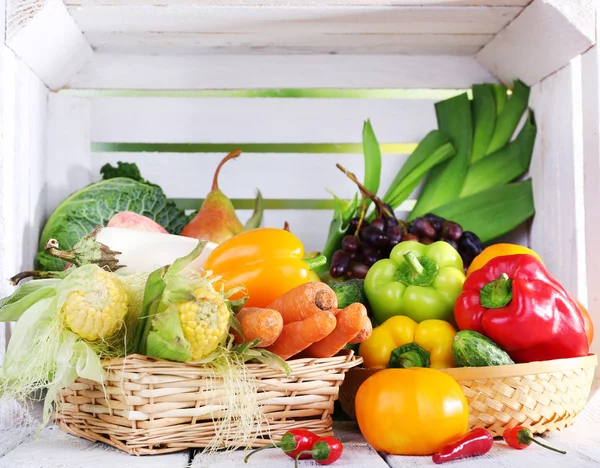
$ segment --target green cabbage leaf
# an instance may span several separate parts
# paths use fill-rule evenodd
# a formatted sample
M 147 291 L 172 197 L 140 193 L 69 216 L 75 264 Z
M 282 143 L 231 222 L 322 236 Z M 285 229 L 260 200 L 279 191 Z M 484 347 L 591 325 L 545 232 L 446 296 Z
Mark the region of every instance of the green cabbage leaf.
M 51 256 L 43 250 L 48 239 L 53 238 L 58 240 L 61 250 L 71 249 L 78 240 L 99 225 L 105 226 L 114 215 L 123 211 L 132 211 L 154 220 L 172 234 L 179 234 L 190 218 L 172 202 L 168 200 L 162 189 L 156 185 L 124 177 L 116 177 L 91 184 L 74 193 L 62 202 L 50 216 L 41 234 L 36 259 L 37 268 L 43 270 L 62 270 L 67 265 L 64 261 Z

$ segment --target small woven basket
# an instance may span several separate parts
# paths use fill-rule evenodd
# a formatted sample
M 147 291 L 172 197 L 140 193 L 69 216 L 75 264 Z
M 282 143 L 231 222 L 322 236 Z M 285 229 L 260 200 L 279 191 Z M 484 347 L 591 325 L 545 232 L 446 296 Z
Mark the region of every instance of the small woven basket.
M 469 422 L 470 428 L 482 427 L 487 429 L 495 436 L 500 436 L 506 428 L 522 425 L 530 428 L 532 432 L 540 434 L 549 431 L 558 431 L 570 426 L 584 407 L 589 396 L 597 362 L 596 354 L 585 357 L 491 367 L 439 369 L 457 380 L 466 395 L 469 405 Z M 378 370 L 354 369 L 348 372 L 340 391 L 340 403 L 344 411 L 355 419 L 354 399 L 360 385 Z
M 80 378 L 59 393 L 55 419 L 65 432 L 93 441 L 104 442 L 132 455 L 154 455 L 210 446 L 216 434 L 214 420 L 223 409 L 223 391 L 213 373 L 205 367 L 156 359 L 138 355 L 131 355 L 124 358 L 108 361 L 103 365 L 109 374 L 104 384 Z M 256 425 L 251 447 L 261 447 L 279 439 L 286 431 L 295 428 L 306 428 L 322 436 L 332 435 L 332 412 L 346 371 L 362 362 L 362 358 L 355 356 L 349 351 L 331 358 L 319 359 L 298 359 L 287 362 L 293 373 L 289 377 L 262 364 L 249 364 L 248 368 L 257 380 L 257 396 L 262 413 L 265 417 L 261 423 Z M 220 448 L 234 448 L 240 444 L 232 437 Z

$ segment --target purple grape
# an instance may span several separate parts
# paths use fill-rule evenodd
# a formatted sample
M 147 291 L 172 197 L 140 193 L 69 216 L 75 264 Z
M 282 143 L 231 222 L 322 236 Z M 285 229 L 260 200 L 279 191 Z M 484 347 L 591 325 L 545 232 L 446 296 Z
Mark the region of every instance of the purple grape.
M 433 243 L 434 241 L 434 240 L 428 237 L 421 237 L 419 240 L 419 242 L 425 245 L 429 245 Z
M 348 276 L 352 278 L 363 279 L 365 278 L 368 272 L 369 268 L 367 265 L 361 263 L 353 262 L 350 266 L 349 270 L 348 271 Z
M 350 254 L 343 250 L 338 250 L 333 254 L 332 259 L 330 270 L 330 275 L 335 278 L 344 276 L 349 266 L 350 262 Z
M 342 239 L 341 243 L 342 249 L 352 254 L 358 251 L 360 245 L 358 237 L 351 235 L 347 235 Z
M 373 245 L 378 247 L 388 245 L 389 240 L 386 234 L 379 229 L 372 225 L 366 228 L 361 232 L 361 236 L 362 240 L 369 244 Z
M 379 217 L 387 219 L 390 218 L 394 218 L 394 211 L 390 205 L 388 204 L 384 204 L 382 210 L 378 205 L 376 208 L 376 212 L 378 216 Z
M 404 234 L 402 238 L 402 242 L 409 241 L 419 241 L 419 239 L 416 235 L 411 233 L 406 233 L 408 234 Z
M 461 237 L 463 233 L 462 227 L 458 224 L 451 221 L 444 221 L 442 224 L 442 237 L 449 240 L 458 241 Z
M 399 224 L 397 219 L 393 217 L 388 217 L 390 218 L 386 218 L 386 227 L 396 226 L 400 225 Z
M 451 239 L 442 239 L 446 242 L 451 245 L 454 249 L 458 250 L 458 246 L 457 242 Z
M 385 220 L 381 218 L 378 218 L 371 222 L 371 226 L 375 227 L 382 231 L 384 231 L 386 226 L 386 222 Z
M 433 240 L 437 237 L 437 232 L 428 221 L 423 218 L 415 218 L 413 221 L 413 225 L 415 229 L 414 233 L 421 237 L 426 237 Z
M 358 226 L 360 219 L 361 218 L 355 217 L 350 220 L 348 231 L 352 233 L 354 233 L 356 230 Z
M 440 233 L 442 229 L 442 225 L 445 220 L 445 219 L 434 214 L 430 213 L 427 213 L 423 218 L 428 221 L 435 230 L 439 233 Z
M 468 255 L 473 258 L 483 251 L 483 246 L 479 238 L 473 232 L 465 231 L 461 237 L 458 242 L 459 248 L 460 250 Z
M 377 253 L 376 249 L 370 246 L 364 246 L 363 249 L 363 262 L 368 266 L 370 266 L 377 262 L 379 259 L 378 253 Z
M 403 235 L 401 228 L 398 226 L 388 226 L 386 230 L 386 234 L 388 237 L 390 246 L 394 246 L 401 242 Z

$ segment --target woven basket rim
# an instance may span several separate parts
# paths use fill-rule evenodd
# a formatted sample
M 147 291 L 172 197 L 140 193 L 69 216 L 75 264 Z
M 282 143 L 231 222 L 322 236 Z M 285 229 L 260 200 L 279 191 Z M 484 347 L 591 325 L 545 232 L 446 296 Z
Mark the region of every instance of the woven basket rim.
M 596 367 L 598 363 L 598 357 L 594 354 L 587 355 L 589 356 L 543 361 L 539 361 L 528 363 L 496 366 L 480 367 L 446 368 L 436 369 L 451 376 L 457 380 L 470 380 L 489 379 L 511 377 L 549 373 L 563 372 L 569 370 L 579 369 L 583 368 Z M 373 374 L 383 369 L 368 369 L 356 367 L 347 371 L 353 374 L 356 373 Z

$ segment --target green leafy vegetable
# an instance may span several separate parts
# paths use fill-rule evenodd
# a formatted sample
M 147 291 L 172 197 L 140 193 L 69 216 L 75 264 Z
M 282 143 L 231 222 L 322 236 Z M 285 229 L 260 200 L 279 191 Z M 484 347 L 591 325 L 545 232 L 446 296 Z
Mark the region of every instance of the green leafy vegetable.
M 97 225 L 105 225 L 115 214 L 124 211 L 132 211 L 152 219 L 162 226 L 170 233 L 178 234 L 186 224 L 188 219 L 184 212 L 176 207 L 174 203 L 168 200 L 161 188 L 157 186 L 122 177 L 118 177 L 91 184 L 76 192 L 63 201 L 54 211 L 48 220 L 42 232 L 36 258 L 37 262 L 37 268 L 43 270 L 62 270 L 67 263 L 51 256 L 44 251 L 46 241 L 51 238 L 57 239 L 62 249 L 66 250 L 72 248 L 79 239 L 89 233 Z
M 512 95 L 497 118 L 495 130 L 486 154 L 492 153 L 498 150 L 508 143 L 519 123 L 523 114 L 527 108 L 530 90 L 521 80 L 515 80 Z
M 264 205 L 262 195 L 259 189 L 255 200 L 254 209 L 252 216 L 248 220 L 244 225 L 244 229 L 247 230 L 254 229 L 260 227 L 262 221 L 264 209 Z
M 487 84 L 473 85 L 473 98 L 472 105 L 474 129 L 473 140 L 473 145 L 471 159 L 471 163 L 478 161 L 487 154 L 487 151 L 494 132 L 496 121 L 496 102 L 494 94 L 494 85 Z
M 108 180 L 113 178 L 122 177 L 129 178 L 140 182 L 149 183 L 142 178 L 140 171 L 137 164 L 133 163 L 123 162 L 119 161 L 115 167 L 108 163 L 103 166 L 100 170 L 103 180 Z
M 363 146 L 365 169 L 365 176 L 363 185 L 371 192 L 376 194 L 379 189 L 381 169 L 381 152 L 380 147 L 369 120 L 364 123 L 362 139 L 363 139 Z M 366 199 L 367 208 L 370 203 L 370 199 Z
M 535 214 L 531 179 L 521 182 L 498 186 L 479 192 L 473 195 L 461 198 L 435 209 L 434 213 L 445 218 L 450 219 L 459 224 L 466 230 L 474 232 L 484 244 L 491 241 L 511 231 Z

